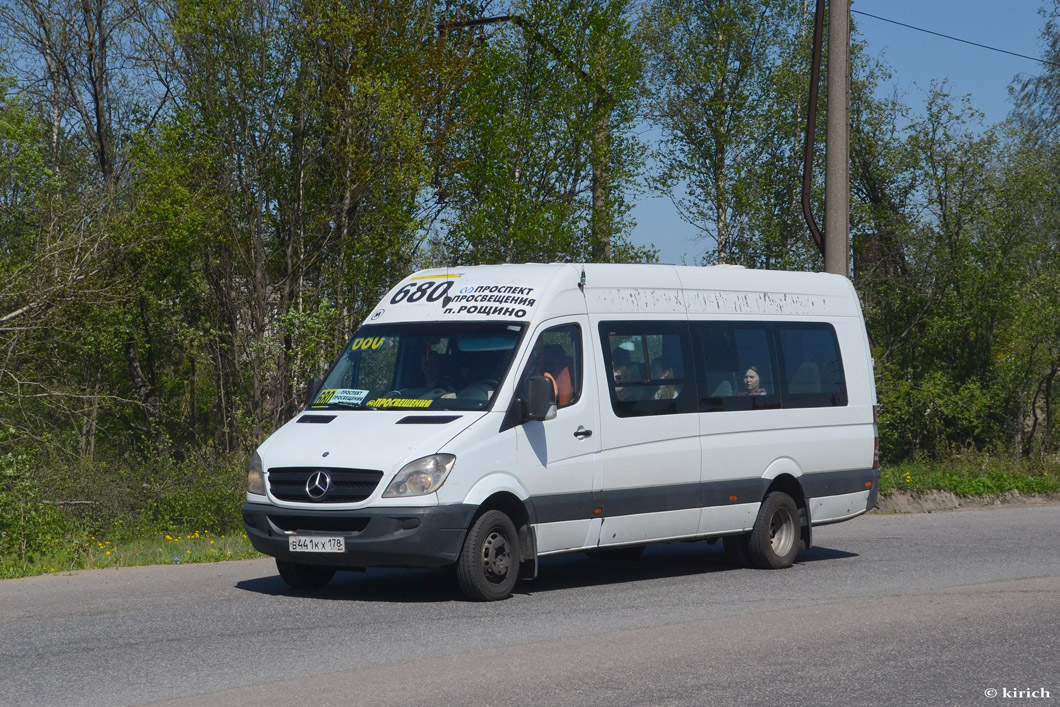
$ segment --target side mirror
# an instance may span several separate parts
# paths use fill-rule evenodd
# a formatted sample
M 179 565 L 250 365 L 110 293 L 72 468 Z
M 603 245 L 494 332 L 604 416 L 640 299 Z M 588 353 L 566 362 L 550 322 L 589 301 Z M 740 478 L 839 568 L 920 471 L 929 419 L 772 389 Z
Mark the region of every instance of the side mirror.
M 319 377 L 313 377 L 308 380 L 306 390 L 306 405 L 307 407 L 311 406 L 313 402 L 320 390 L 323 383 L 323 378 L 318 376 Z
M 532 376 L 528 382 L 528 397 L 526 401 L 525 418 L 531 420 L 543 421 L 555 418 L 557 413 L 556 389 L 552 380 L 543 376 Z

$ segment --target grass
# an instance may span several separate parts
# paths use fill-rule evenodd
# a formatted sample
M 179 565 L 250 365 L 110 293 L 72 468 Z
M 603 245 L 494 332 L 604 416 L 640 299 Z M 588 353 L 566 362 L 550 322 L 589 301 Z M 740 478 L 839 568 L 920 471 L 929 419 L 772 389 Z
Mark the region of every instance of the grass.
M 881 473 L 881 495 L 886 496 L 898 491 L 923 492 L 934 490 L 948 491 L 959 496 L 990 496 L 1018 492 L 1023 495 L 1060 493 L 1060 457 L 1031 462 L 976 453 L 961 455 L 942 461 L 921 460 L 883 466 Z
M 186 533 L 151 531 L 125 531 L 116 520 L 114 533 L 57 539 L 38 552 L 19 557 L 0 557 L 0 579 L 31 576 L 80 570 L 167 564 L 180 564 L 214 562 L 263 556 L 254 550 L 242 531 L 229 534 L 215 534 L 205 530 Z

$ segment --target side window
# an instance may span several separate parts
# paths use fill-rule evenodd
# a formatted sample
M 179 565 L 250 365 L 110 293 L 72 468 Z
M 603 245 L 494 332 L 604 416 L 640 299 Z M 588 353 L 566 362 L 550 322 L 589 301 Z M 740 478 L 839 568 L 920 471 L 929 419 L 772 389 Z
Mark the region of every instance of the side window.
M 582 381 L 583 359 L 580 327 L 574 323 L 551 328 L 542 332 L 535 343 L 529 360 L 520 380 L 520 390 L 524 391 L 530 376 L 545 376 L 551 380 L 556 391 L 557 407 L 564 408 L 579 401 L 582 389 Z
M 678 322 L 601 322 L 600 331 L 613 410 L 620 417 L 655 415 L 695 411 L 695 386 L 692 374 L 690 342 L 686 325 Z
M 777 385 L 776 367 L 771 342 L 770 324 L 763 322 L 700 322 L 693 325 L 697 342 L 697 366 L 701 367 L 701 388 L 703 392 L 699 402 L 699 410 L 706 411 L 767 409 L 780 407 L 780 397 Z
M 826 324 L 807 323 L 776 325 L 776 330 L 783 383 L 782 395 L 785 407 L 813 407 L 844 406 L 848 403 L 844 372 L 836 335 L 833 326 Z

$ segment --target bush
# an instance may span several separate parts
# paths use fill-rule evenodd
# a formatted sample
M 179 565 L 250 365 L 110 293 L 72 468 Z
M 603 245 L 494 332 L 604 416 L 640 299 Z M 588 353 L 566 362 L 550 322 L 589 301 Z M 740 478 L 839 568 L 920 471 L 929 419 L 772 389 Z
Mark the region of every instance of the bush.
M 0 453 L 0 577 L 16 577 L 54 571 L 172 561 L 212 561 L 256 555 L 243 536 L 240 508 L 245 496 L 245 458 L 241 455 L 206 455 L 178 462 L 156 459 L 146 463 L 117 465 L 84 460 L 72 463 L 43 458 L 42 453 Z
M 15 559 L 22 562 L 30 561 L 38 554 L 52 551 L 62 543 L 69 530 L 61 508 L 44 500 L 37 482 L 37 475 L 33 474 L 34 465 L 32 456 L 24 453 L 7 453 L 0 456 L 0 556 L 9 562 Z
M 86 461 L 71 463 L 40 459 L 38 455 L 10 452 L 0 456 L 0 550 L 6 560 L 26 557 L 61 546 L 78 546 L 94 535 L 113 534 L 117 525 L 126 536 L 156 531 L 199 531 L 228 532 L 242 527 L 240 508 L 245 496 L 245 459 L 240 455 L 195 458 L 179 462 L 157 459 L 141 465 L 118 465 Z
M 246 494 L 246 461 L 242 456 L 231 456 L 224 458 L 198 458 L 166 466 L 154 474 L 151 497 L 142 510 L 144 520 L 155 528 L 195 530 L 206 528 L 219 532 L 227 532 L 242 527 L 241 507 Z
M 996 418 L 1003 407 L 999 401 L 1003 396 L 997 391 L 975 380 L 959 384 L 943 371 L 931 371 L 917 381 L 890 366 L 879 365 L 877 375 L 881 460 L 885 462 L 899 462 L 925 456 L 934 459 L 946 458 L 967 449 L 1000 449 L 1006 444 L 1004 424 Z

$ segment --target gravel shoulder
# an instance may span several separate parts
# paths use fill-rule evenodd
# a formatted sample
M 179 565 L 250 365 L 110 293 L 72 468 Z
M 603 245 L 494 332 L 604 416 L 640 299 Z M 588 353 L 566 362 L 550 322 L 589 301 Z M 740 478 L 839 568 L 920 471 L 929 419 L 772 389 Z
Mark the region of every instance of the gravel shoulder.
M 1024 495 L 1017 491 L 999 495 L 975 496 L 960 496 L 951 492 L 935 490 L 921 493 L 907 492 L 895 492 L 879 499 L 876 509 L 871 513 L 878 514 L 907 513 L 929 513 L 939 511 L 970 510 L 1008 506 L 1017 507 L 1060 505 L 1060 494 Z

